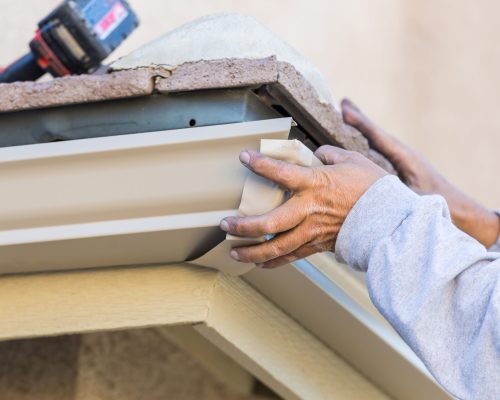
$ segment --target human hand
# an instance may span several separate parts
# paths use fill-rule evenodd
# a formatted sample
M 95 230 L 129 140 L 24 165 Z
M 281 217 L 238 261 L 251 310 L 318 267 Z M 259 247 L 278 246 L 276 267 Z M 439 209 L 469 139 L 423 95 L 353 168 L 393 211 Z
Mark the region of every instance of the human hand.
M 334 250 L 338 233 L 346 217 L 356 202 L 368 189 L 376 181 L 388 173 L 360 154 L 331 146 L 323 146 L 316 151 L 315 155 L 326 165 L 318 167 L 304 167 L 273 159 L 254 151 L 245 151 L 240 154 L 240 161 L 255 173 L 273 181 L 291 192 L 291 196 L 283 205 L 263 215 L 243 217 L 229 217 L 220 222 L 221 229 L 231 234 L 246 237 L 260 237 L 271 234 L 276 235 L 272 239 L 261 244 L 233 249 L 230 254 L 236 260 L 248 263 L 252 262 L 263 268 L 273 268 L 311 255 L 318 252 Z
M 438 194 L 444 197 L 448 204 L 452 218 L 457 227 L 473 237 L 487 247 L 491 246 L 496 242 L 499 235 L 500 223 L 498 216 L 463 193 L 444 178 L 422 154 L 402 143 L 398 140 L 385 132 L 375 124 L 356 106 L 349 100 L 342 101 L 342 111 L 344 122 L 360 131 L 368 140 L 371 146 L 385 156 L 394 166 L 402 180 L 414 191 L 419 194 Z

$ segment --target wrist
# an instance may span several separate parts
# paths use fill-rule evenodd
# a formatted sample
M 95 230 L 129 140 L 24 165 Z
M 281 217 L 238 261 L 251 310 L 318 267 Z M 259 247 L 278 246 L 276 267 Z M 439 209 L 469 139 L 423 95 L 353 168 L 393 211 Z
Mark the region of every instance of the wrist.
M 489 248 L 497 242 L 500 232 L 500 218 L 497 213 L 484 207 L 469 198 L 468 201 L 463 203 L 460 207 L 455 207 L 455 209 L 451 211 L 453 221 L 457 227 L 477 240 L 487 248 Z
M 483 225 L 483 232 L 480 233 L 482 240 L 480 240 L 485 246 L 485 247 L 489 248 L 495 244 L 498 240 L 500 224 L 500 220 L 498 216 L 495 212 L 488 210 L 487 215 L 485 213 L 484 219 L 485 223 Z
M 490 226 L 492 227 L 488 242 L 486 245 L 487 249 L 491 247 L 497 243 L 500 236 L 500 214 L 496 211 L 490 211 L 492 222 L 491 220 Z

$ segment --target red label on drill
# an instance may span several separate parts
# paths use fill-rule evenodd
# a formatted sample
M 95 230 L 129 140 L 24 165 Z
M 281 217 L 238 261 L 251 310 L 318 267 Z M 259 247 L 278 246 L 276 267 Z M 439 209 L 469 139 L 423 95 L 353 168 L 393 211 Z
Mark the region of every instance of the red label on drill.
M 107 38 L 127 17 L 129 13 L 122 3 L 116 2 L 111 9 L 94 27 L 94 29 L 100 39 L 103 40 Z

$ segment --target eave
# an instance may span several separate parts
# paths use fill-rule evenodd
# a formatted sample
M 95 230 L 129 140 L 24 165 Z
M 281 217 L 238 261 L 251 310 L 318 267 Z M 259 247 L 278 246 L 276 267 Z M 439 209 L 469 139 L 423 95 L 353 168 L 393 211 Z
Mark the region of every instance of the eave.
M 208 338 L 285 397 L 316 398 L 365 398 L 386 398 L 375 387 L 398 399 L 448 398 L 369 305 L 369 300 L 361 281 L 349 277 L 325 273 L 330 268 L 340 268 L 333 260 L 315 258 L 265 274 L 254 272 L 242 279 L 230 278 L 213 271 L 194 269 L 188 266 L 127 268 L 42 275 L 12 276 L 0 278 L 0 297 L 7 306 L 0 312 L 1 338 L 6 339 L 161 325 L 193 324 Z M 333 105 L 321 103 L 312 88 L 291 65 L 269 58 L 261 60 L 225 60 L 185 64 L 172 71 L 148 68 L 91 76 L 65 78 L 43 83 L 23 83 L 0 86 L 0 122 L 13 127 L 25 118 L 35 124 L 48 114 L 56 124 L 69 115 L 84 114 L 86 118 L 95 118 L 96 125 L 105 135 L 131 133 L 126 125 L 107 125 L 99 123 L 111 110 L 121 117 L 132 111 L 131 119 L 145 117 L 139 112 L 161 99 L 160 103 L 184 108 L 195 103 L 202 108 L 230 96 L 248 100 L 249 107 L 233 117 L 248 120 L 290 115 L 300 124 L 295 131 L 310 148 L 323 144 L 334 144 L 367 155 L 392 172 L 390 164 L 371 149 L 358 131 L 344 125 L 338 111 Z M 101 212 L 102 223 L 108 223 L 119 237 L 145 215 L 133 215 L 121 219 L 131 223 L 116 224 L 115 209 Z M 37 143 L 62 139 L 52 133 L 50 123 L 45 135 L 31 137 L 28 130 L 23 138 Z M 240 322 L 247 332 L 243 333 L 231 324 L 231 331 L 223 331 L 237 312 L 251 319 Z M 243 308 L 226 313 L 215 311 L 209 319 L 210 303 L 224 309 L 227 302 L 239 303 Z M 70 250 L 65 261 L 56 266 L 61 269 L 89 267 L 77 263 Z M 140 265 L 159 261 L 141 255 L 136 259 L 123 252 L 128 264 Z M 152 212 L 151 202 L 144 198 L 135 203 L 135 210 L 144 213 Z M 203 271 L 190 283 L 173 271 Z M 210 223 L 212 229 L 219 218 L 236 207 L 219 207 Z M 269 321 L 269 332 L 256 323 L 273 319 L 286 322 L 287 330 Z M 252 314 L 254 300 L 269 312 Z M 17 227 L 9 227 L 4 239 L 13 241 Z M 251 114 L 255 99 L 267 106 Z M 206 125 L 219 125 L 237 121 L 215 121 L 207 117 Z M 66 143 L 43 144 L 51 149 L 64 148 Z M 47 227 L 62 226 L 54 220 L 41 224 Z M 210 296 L 215 285 L 219 288 L 216 301 Z M 261 331 L 270 336 L 270 343 L 264 343 Z M 102 246 L 106 240 L 101 237 L 93 245 Z M 141 125 L 137 132 L 147 132 L 148 126 Z M 308 300 L 302 302 L 297 293 L 303 294 Z M 36 173 L 28 173 L 27 178 L 36 179 Z M 70 231 L 63 228 L 60 233 L 66 236 Z M 5 151 L 13 154 L 19 151 L 14 148 Z M 60 248 L 69 251 L 61 239 Z M 290 343 L 286 334 L 289 328 L 291 332 Z M 72 225 L 86 222 L 71 220 Z M 94 200 L 98 203 L 102 197 L 96 196 Z M 86 134 L 93 129 L 85 126 Z M 64 172 L 65 164 L 58 166 Z M 238 153 L 235 146 L 230 152 Z M 155 112 L 161 108 L 150 107 Z

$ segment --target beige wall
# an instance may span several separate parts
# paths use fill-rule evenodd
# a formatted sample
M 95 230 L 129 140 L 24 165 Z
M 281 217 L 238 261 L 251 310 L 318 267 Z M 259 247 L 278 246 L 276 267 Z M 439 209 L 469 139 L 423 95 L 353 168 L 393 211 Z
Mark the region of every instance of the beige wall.
M 269 26 L 316 63 L 324 73 L 336 98 L 348 96 L 357 101 L 377 120 L 394 134 L 423 151 L 446 175 L 468 192 L 491 206 L 500 206 L 500 187 L 492 184 L 494 170 L 500 166 L 496 149 L 500 147 L 500 118 L 496 115 L 500 104 L 500 48 L 498 44 L 500 3 L 494 0 L 419 0 L 254 0 L 250 1 L 224 0 L 173 1 L 169 0 L 130 0 L 142 18 L 142 26 L 117 54 L 123 54 L 177 25 L 207 13 L 234 10 L 253 15 Z M 6 63 L 24 51 L 37 21 L 56 4 L 57 0 L 18 1 L 0 0 L 2 35 L 2 50 L 0 54 L 0 65 Z
M 0 342 L 0 400 L 163 400 L 168 399 L 191 400 L 270 400 L 278 398 L 260 386 L 255 395 L 242 395 L 220 383 L 192 357 L 164 338 L 156 328 L 117 332 L 94 333 L 78 336 L 67 336 L 5 342 Z

